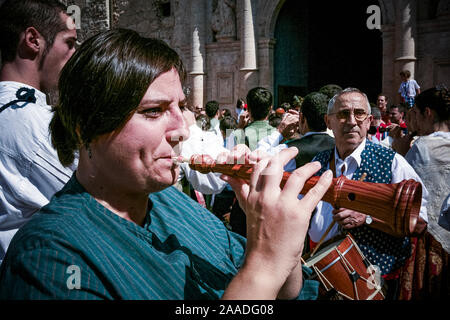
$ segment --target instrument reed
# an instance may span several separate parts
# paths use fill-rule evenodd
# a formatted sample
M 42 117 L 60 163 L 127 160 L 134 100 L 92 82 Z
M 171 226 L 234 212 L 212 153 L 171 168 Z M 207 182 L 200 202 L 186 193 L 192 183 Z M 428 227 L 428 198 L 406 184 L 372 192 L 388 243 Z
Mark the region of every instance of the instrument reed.
M 393 184 L 374 183 L 350 180 L 342 176 L 333 179 L 332 183 L 322 199 L 337 208 L 346 208 L 371 215 L 374 221 L 373 227 L 397 237 L 412 236 L 418 236 L 424 232 L 426 224 L 419 216 L 422 197 L 422 187 L 420 183 L 412 179 Z M 209 155 L 194 155 L 189 159 L 178 157 L 172 159 L 177 162 L 187 162 L 191 168 L 202 173 L 217 172 L 249 181 L 253 168 L 253 164 L 224 164 L 216 163 Z M 300 194 L 305 195 L 317 182 L 320 176 L 313 176 L 306 181 Z M 284 173 L 279 187 L 283 188 L 290 175 L 289 171 Z

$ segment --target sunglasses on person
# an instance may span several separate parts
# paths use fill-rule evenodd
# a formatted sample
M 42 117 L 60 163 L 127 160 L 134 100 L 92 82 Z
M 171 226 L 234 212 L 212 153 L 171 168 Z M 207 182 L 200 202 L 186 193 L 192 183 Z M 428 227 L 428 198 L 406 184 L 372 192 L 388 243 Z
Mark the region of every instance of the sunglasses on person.
M 341 110 L 335 113 L 330 113 L 330 115 L 335 115 L 337 119 L 341 122 L 343 122 L 349 119 L 350 115 L 354 115 L 356 121 L 361 122 L 367 119 L 368 115 L 368 114 L 365 110 L 361 109 L 356 109 L 352 111 L 347 109 L 345 110 Z

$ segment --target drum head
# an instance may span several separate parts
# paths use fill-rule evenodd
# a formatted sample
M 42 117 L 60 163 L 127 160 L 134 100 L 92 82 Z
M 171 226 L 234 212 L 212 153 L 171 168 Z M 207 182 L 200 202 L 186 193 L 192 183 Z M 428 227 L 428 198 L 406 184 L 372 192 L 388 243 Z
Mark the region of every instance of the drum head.
M 314 265 L 319 261 L 330 253 L 334 248 L 339 246 L 346 238 L 346 236 L 344 235 L 340 235 L 329 240 L 322 244 L 322 248 L 315 253 L 313 257 L 309 257 L 305 262 L 305 266 L 310 267 Z

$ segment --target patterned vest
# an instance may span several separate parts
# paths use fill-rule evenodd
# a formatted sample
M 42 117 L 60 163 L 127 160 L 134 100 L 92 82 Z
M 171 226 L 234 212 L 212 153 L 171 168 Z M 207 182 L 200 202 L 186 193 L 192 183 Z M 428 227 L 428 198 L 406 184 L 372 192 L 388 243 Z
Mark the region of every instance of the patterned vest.
M 402 238 L 395 237 L 366 225 L 361 226 L 349 230 L 363 253 L 373 265 L 377 265 L 380 269 L 382 275 L 386 275 L 394 271 L 403 266 L 406 260 L 410 256 L 411 252 L 410 242 L 408 237 Z M 365 182 L 386 183 L 391 183 L 391 179 L 392 175 L 391 170 L 392 162 L 396 152 L 366 140 L 366 144 L 365 148 L 361 154 L 361 164 L 353 175 L 352 180 L 358 180 L 364 172 L 367 173 Z M 316 175 L 320 175 L 327 169 L 330 158 L 335 149 L 319 152 L 313 160 L 321 162 L 322 168 Z

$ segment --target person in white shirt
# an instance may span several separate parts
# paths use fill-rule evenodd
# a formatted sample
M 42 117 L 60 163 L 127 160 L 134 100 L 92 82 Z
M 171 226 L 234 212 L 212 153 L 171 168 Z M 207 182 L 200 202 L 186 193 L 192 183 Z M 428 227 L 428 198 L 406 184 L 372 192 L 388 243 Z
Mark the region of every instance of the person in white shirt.
M 2 4 L 0 12 L 0 48 L 2 56 L 2 67 L 0 71 L 0 239 L 0 264 L 12 238 L 18 229 L 28 221 L 32 214 L 48 203 L 53 194 L 61 189 L 70 178 L 75 167 L 65 167 L 60 164 L 55 150 L 52 145 L 49 130 L 49 125 L 52 116 L 51 109 L 46 100 L 46 94 L 57 88 L 60 71 L 74 52 L 77 35 L 74 22 L 66 13 L 66 7 L 57 1 L 13 1 L 7 0 Z
M 204 131 L 196 124 L 195 115 L 186 105 L 182 108 L 184 118 L 188 126 L 190 135 L 188 139 L 181 144 L 181 156 L 189 159 L 192 155 L 199 154 L 206 154 L 215 159 L 222 153 L 228 153 L 229 152 L 223 145 L 223 140 L 219 139 L 215 133 L 211 131 Z M 227 184 L 228 183 L 221 179 L 219 173 L 213 173 L 203 174 L 197 171 L 191 169 L 187 163 L 180 163 L 180 173 L 178 181 L 181 181 L 184 176 L 194 189 L 204 194 L 214 194 L 219 193 L 224 189 Z
M 421 222 L 425 224 L 428 220 L 426 208 L 428 193 L 419 176 L 403 157 L 391 150 L 370 142 L 366 138 L 370 123 L 372 119 L 370 106 L 366 94 L 355 88 L 347 88 L 333 97 L 328 104 L 328 109 L 325 121 L 334 134 L 336 145 L 334 149 L 321 152 L 312 160 L 322 162 L 322 168 L 318 173 L 319 175 L 327 169 L 332 169 L 337 177 L 343 174 L 347 179 L 359 180 L 363 173 L 367 175 L 364 181 L 380 183 L 396 183 L 406 179 L 413 179 L 422 183 L 423 196 L 420 211 Z M 346 230 L 353 236 L 360 249 L 373 265 L 377 265 L 383 277 L 392 281 L 388 287 L 388 297 L 395 299 L 395 292 L 398 285 L 398 272 L 412 253 L 409 238 L 394 237 L 375 228 L 376 221 L 366 214 L 345 208 L 333 208 L 329 203 L 321 201 L 318 205 L 310 223 L 309 236 L 313 242 L 318 242 L 333 221 L 337 222 L 325 239 L 329 239 Z

